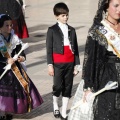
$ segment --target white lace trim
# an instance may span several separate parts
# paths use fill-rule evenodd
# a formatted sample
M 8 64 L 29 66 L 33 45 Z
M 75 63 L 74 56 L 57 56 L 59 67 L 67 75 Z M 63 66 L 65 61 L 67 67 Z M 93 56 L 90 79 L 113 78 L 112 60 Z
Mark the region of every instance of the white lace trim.
M 13 49 L 15 49 L 18 44 L 19 46 L 19 44 L 23 45 L 23 42 L 19 39 L 17 35 L 13 34 L 12 33 L 10 41 L 10 45 L 11 46 L 7 47 L 7 49 L 10 55 L 12 53 Z M 1 35 L 0 34 L 0 39 L 4 39 Z M 6 40 L 4 40 L 4 41 L 5 41 Z

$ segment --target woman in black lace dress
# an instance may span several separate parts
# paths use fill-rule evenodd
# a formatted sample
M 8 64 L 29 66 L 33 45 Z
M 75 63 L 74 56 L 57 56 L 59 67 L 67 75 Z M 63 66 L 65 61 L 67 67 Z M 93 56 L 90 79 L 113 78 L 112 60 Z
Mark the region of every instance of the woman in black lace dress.
M 94 19 L 92 27 L 90 28 L 86 43 L 85 50 L 83 67 L 82 78 L 84 82 L 84 86 L 83 89 L 85 94 L 84 95 L 84 100 L 86 100 L 88 93 L 93 92 L 95 92 L 105 87 L 106 84 L 110 81 L 116 81 L 120 84 L 120 22 L 119 24 L 120 16 L 120 0 L 99 0 L 98 9 L 98 10 Z M 119 85 L 117 89 L 115 89 L 106 91 L 97 96 L 93 105 L 93 114 L 91 118 L 88 118 L 88 116 L 80 114 L 80 107 L 76 108 L 75 110 L 71 110 L 69 115 L 68 120 L 120 120 L 120 88 Z M 79 85 L 74 99 L 73 104 L 79 100 L 80 95 L 83 92 L 79 89 L 81 89 L 81 82 L 80 85 Z

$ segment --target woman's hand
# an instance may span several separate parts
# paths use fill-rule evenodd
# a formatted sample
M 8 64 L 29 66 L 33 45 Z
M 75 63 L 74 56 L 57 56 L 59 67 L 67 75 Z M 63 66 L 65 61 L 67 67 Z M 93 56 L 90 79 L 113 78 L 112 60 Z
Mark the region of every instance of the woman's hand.
M 90 101 L 93 94 L 91 91 L 92 90 L 86 90 L 84 93 L 83 98 L 83 102 L 89 102 Z
M 19 62 L 24 62 L 25 60 L 26 59 L 22 56 L 19 56 L 17 60 Z
M 15 61 L 13 58 L 8 58 L 7 63 L 12 65 Z
M 53 65 L 48 65 L 48 73 L 50 76 L 54 76 L 54 70 Z

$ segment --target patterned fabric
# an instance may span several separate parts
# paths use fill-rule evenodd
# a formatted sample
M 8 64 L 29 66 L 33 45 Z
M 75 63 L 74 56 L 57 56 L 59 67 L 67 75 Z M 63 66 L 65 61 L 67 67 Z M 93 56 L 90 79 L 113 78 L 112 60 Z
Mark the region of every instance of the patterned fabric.
M 92 28 L 89 32 L 87 39 L 85 48 L 84 57 L 83 68 L 82 77 L 85 81 L 85 83 L 86 83 L 84 87 L 87 88 L 89 87 L 94 89 L 96 91 L 98 88 L 98 83 L 99 85 L 98 80 L 99 70 L 104 64 L 104 62 L 105 62 L 107 58 L 104 57 L 107 52 L 108 42 L 107 44 L 106 38 L 103 37 L 97 34 L 96 30 L 99 30 L 102 25 L 100 26 L 97 25 L 93 27 Z
M 88 88 L 89 87 L 95 91 L 97 91 L 102 88 L 110 81 L 119 81 L 120 77 L 119 75 L 120 71 L 119 72 L 120 65 L 120 61 L 115 61 L 111 63 L 109 60 L 112 60 L 111 56 L 115 57 L 115 60 L 117 57 L 113 54 L 114 53 L 107 50 L 108 46 L 107 41 L 105 38 L 106 37 L 99 36 L 97 32 L 94 32 L 94 35 L 88 36 L 88 37 L 85 49 L 85 56 L 83 66 L 83 71 L 82 78 L 84 79 L 85 83 L 84 88 Z M 105 93 L 98 96 L 98 100 L 96 106 L 94 110 L 94 120 L 102 120 L 103 117 L 106 120 L 111 119 L 109 120 L 120 119 L 119 113 L 120 111 L 119 100 L 120 102 L 120 95 L 119 88 L 116 90 L 110 91 L 106 91 Z M 102 26 L 103 25 L 99 26 L 97 24 L 94 30 L 96 31 L 96 27 L 99 31 Z M 106 109 L 109 109 L 109 111 L 106 111 Z M 91 34 L 91 31 L 90 32 Z
M 105 4 L 108 3 L 108 0 L 99 0 L 98 7 L 98 9 L 95 16 L 93 21 L 93 25 L 100 24 L 100 23 L 105 16 L 105 11 L 106 13 L 105 8 L 106 7 Z

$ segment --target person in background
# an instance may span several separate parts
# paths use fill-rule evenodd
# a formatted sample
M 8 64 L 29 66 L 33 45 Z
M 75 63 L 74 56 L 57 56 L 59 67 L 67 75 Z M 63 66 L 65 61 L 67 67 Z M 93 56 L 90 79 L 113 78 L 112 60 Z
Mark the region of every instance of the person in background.
M 25 6 L 23 2 L 23 0 L 0 0 L 0 14 L 5 14 L 9 15 L 12 19 L 13 23 L 13 28 L 15 33 L 18 37 L 22 39 L 30 37 L 29 36 L 28 31 L 25 20 L 25 15 L 24 17 L 25 11 Z
M 80 65 L 79 54 L 77 40 L 75 29 L 67 24 L 68 19 L 69 15 L 69 10 L 66 4 L 61 2 L 55 5 L 53 9 L 54 14 L 57 20 L 57 23 L 54 25 L 48 28 L 46 41 L 47 51 L 47 56 L 48 72 L 50 76 L 53 76 L 53 113 L 56 118 L 62 117 L 60 118 L 63 120 L 67 120 L 67 115 L 66 111 L 67 111 L 68 102 L 71 96 L 71 92 L 73 83 L 73 77 L 78 74 L 78 69 L 77 69 Z M 58 99 L 62 92 L 62 109 L 60 114 L 60 112 L 58 104 Z

